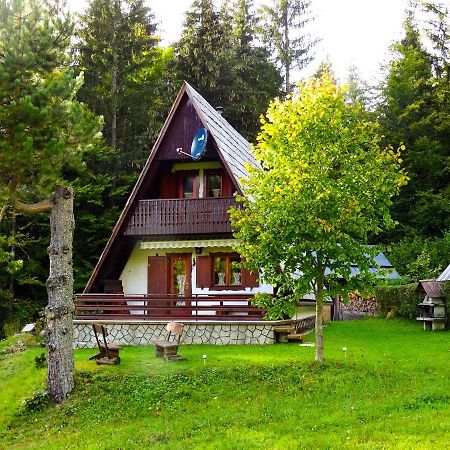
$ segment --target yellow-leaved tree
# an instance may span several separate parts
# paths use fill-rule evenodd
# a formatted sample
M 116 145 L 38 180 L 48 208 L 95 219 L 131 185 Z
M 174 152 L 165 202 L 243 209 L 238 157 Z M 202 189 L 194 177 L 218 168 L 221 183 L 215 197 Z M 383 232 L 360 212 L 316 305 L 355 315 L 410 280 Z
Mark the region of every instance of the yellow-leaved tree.
M 231 210 L 232 223 L 240 243 L 238 248 L 250 270 L 260 270 L 264 281 L 276 286 L 274 297 L 256 296 L 255 302 L 267 308 L 271 319 L 293 307 L 305 294 L 314 293 L 316 300 L 316 361 L 323 361 L 322 307 L 324 298 L 352 290 L 367 287 L 373 276 L 375 249 L 368 246 L 369 239 L 381 231 L 395 226 L 390 214 L 392 198 L 407 181 L 407 176 L 400 167 L 400 151 L 381 147 L 377 123 L 368 121 L 362 113 L 360 105 L 346 101 L 346 88 L 336 85 L 326 72 L 319 78 L 313 78 L 300 85 L 293 95 L 284 101 L 276 100 L 270 105 L 254 150 L 262 169 L 249 168 L 250 175 L 245 181 L 244 196 L 239 199 L 244 208 Z M 358 265 L 359 275 L 353 277 L 351 267 Z

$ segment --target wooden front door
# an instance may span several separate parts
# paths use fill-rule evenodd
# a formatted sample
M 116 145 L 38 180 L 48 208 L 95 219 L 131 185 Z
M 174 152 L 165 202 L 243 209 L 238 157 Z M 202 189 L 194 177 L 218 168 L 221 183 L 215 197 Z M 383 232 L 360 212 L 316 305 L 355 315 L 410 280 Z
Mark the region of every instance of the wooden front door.
M 166 256 L 150 256 L 148 259 L 148 283 L 147 292 L 149 296 L 147 305 L 150 307 L 154 307 L 156 309 L 151 309 L 147 311 L 147 315 L 158 317 L 164 317 L 171 314 L 169 309 L 163 309 L 163 307 L 170 307 L 169 293 L 168 288 L 168 265 Z
M 169 293 L 174 299 L 174 304 L 175 308 L 180 308 L 176 312 L 177 315 L 187 316 L 192 314 L 184 307 L 186 306 L 190 306 L 190 302 L 186 297 L 191 297 L 191 254 L 173 254 L 168 256 L 169 260 Z

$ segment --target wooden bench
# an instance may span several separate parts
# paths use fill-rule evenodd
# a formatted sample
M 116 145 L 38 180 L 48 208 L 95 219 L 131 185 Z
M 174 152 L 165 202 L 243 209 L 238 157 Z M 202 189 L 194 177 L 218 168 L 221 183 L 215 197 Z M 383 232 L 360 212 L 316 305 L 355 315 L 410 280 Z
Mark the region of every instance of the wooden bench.
M 99 351 L 100 352 L 90 358 L 90 360 L 97 360 L 98 365 L 102 364 L 115 365 L 120 364 L 120 358 L 119 353 L 120 347 L 116 344 L 112 343 L 108 343 L 107 337 L 108 333 L 106 328 L 103 324 L 93 323 L 92 325 Z
M 278 327 L 274 327 L 275 338 L 275 342 L 280 343 L 285 343 L 289 342 L 288 339 L 288 335 L 294 334 L 295 332 L 295 326 L 276 326 Z
M 305 317 L 292 320 L 292 323 L 284 325 L 274 326 L 274 332 L 275 342 L 278 343 L 299 342 L 303 342 L 307 335 L 314 329 L 315 321 L 315 314 Z
M 176 322 L 169 322 L 166 328 L 168 332 L 167 340 L 157 340 L 152 342 L 155 346 L 155 357 L 163 357 L 167 361 L 182 360 L 186 359 L 178 354 L 178 348 L 180 343 L 183 330 L 184 324 Z

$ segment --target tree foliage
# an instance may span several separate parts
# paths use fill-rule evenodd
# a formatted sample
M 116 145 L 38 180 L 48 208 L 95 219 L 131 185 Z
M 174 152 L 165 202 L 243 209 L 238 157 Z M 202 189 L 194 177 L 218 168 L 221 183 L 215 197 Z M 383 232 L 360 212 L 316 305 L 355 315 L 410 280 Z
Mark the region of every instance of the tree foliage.
M 238 248 L 250 269 L 263 271 L 263 280 L 276 286 L 280 301 L 290 295 L 296 300 L 313 291 L 317 300 L 317 359 L 322 359 L 321 308 L 324 297 L 342 293 L 342 279 L 347 280 L 343 290 L 352 290 L 361 286 L 361 282 L 370 278 L 369 270 L 373 263 L 374 250 L 367 247 L 369 238 L 383 229 L 391 228 L 395 225 L 389 213 L 393 197 L 408 178 L 399 168 L 401 160 L 398 152 L 382 147 L 377 125 L 362 118 L 360 106 L 356 103 L 351 104 L 346 101 L 345 89 L 335 85 L 329 76 L 325 75 L 318 79 L 311 79 L 302 85 L 292 97 L 284 101 L 275 100 L 269 108 L 254 151 L 262 169 L 250 169 L 250 176 L 245 182 L 244 197 L 239 198 L 244 208 L 232 210 L 231 219 L 240 243 Z M 352 267 L 355 263 L 359 267 L 360 276 L 352 277 Z
M 29 201 L 38 199 L 47 194 L 61 177 L 64 167 L 79 165 L 83 155 L 88 149 L 99 128 L 99 121 L 92 116 L 85 106 L 75 100 L 75 96 L 83 81 L 82 76 L 75 77 L 67 56 L 67 49 L 72 33 L 72 23 L 69 17 L 51 8 L 46 10 L 36 1 L 19 0 L 0 4 L 1 21 L 3 25 L 0 30 L 0 195 Z
M 176 89 L 171 78 L 172 49 L 164 50 L 158 47 L 159 38 L 156 33 L 156 23 L 153 15 L 143 0 L 92 0 L 85 14 L 81 18 L 81 25 L 77 32 L 78 41 L 75 48 L 76 61 L 78 69 L 84 72 L 85 82 L 78 94 L 79 99 L 84 102 L 97 114 L 102 114 L 105 120 L 104 133 L 108 144 L 117 150 L 114 156 L 114 168 L 116 172 L 140 169 L 148 156 L 148 150 L 162 123 L 169 107 L 167 98 L 172 96 Z
M 50 212 L 51 241 L 48 249 L 50 268 L 47 281 L 48 303 L 46 310 L 48 360 L 47 389 L 52 399 L 60 403 L 74 386 L 73 331 L 72 319 L 73 307 L 73 273 L 72 250 L 73 218 L 73 189 L 56 185 L 64 176 L 64 171 L 81 165 L 83 154 L 88 150 L 99 135 L 100 122 L 75 97 L 82 82 L 82 76 L 76 77 L 67 58 L 72 29 L 71 17 L 56 3 L 41 3 L 34 0 L 17 0 L 10 3 L 0 3 L 0 16 L 4 25 L 0 30 L 0 194 L 2 201 L 0 222 L 9 207 L 26 214 L 31 213 Z M 11 265 L 19 262 L 12 250 L 0 256 L 12 275 Z
M 264 47 L 256 44 L 256 19 L 251 0 L 237 0 L 233 3 L 225 2 L 220 11 L 216 11 L 211 0 L 196 0 L 186 15 L 183 31 L 180 41 L 175 45 L 177 68 L 181 78 L 185 79 L 201 92 L 212 105 L 224 107 L 224 117 L 246 137 L 251 140 L 256 136 L 259 116 L 265 111 L 271 99 L 280 93 L 281 78 L 276 68 L 269 60 L 270 55 Z
M 411 179 L 410 183 L 402 189 L 394 204 L 393 217 L 400 222 L 399 234 L 430 236 L 438 236 L 450 228 L 450 206 L 447 200 L 450 193 L 450 113 L 450 79 L 448 47 L 448 15 L 438 14 L 439 21 L 429 20 L 429 32 L 433 46 L 426 43 L 414 18 L 414 12 L 410 10 L 404 23 L 404 35 L 401 41 L 393 46 L 392 58 L 382 90 L 382 104 L 377 108 L 387 142 L 397 145 L 402 142 L 407 147 L 404 156 L 406 169 Z M 447 33 L 444 29 L 443 21 L 447 23 Z
M 260 29 L 265 40 L 269 45 L 272 52 L 274 52 L 276 61 L 279 64 L 284 75 L 285 92 L 290 93 L 292 86 L 292 72 L 295 70 L 300 70 L 307 66 L 312 60 L 311 50 L 317 42 L 304 30 L 308 23 L 312 20 L 310 0 L 274 0 L 271 6 L 266 5 L 262 7 L 261 12 L 263 25 Z

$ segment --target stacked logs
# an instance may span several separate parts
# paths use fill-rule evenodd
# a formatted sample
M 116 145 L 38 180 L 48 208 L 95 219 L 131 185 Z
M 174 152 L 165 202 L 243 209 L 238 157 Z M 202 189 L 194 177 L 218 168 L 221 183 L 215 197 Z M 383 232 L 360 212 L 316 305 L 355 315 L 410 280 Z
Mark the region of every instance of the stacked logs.
M 340 311 L 343 311 L 354 314 L 369 315 L 375 315 L 378 311 L 378 307 L 375 298 L 371 296 L 366 297 L 361 295 L 357 290 L 353 293 L 349 293 L 347 302 L 344 302 L 341 298 L 339 307 Z

